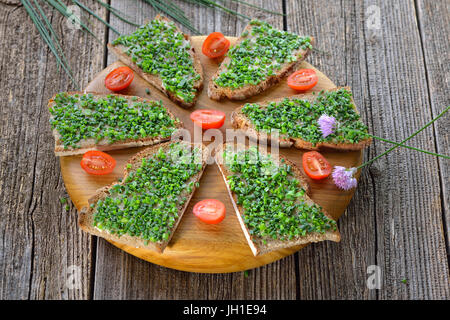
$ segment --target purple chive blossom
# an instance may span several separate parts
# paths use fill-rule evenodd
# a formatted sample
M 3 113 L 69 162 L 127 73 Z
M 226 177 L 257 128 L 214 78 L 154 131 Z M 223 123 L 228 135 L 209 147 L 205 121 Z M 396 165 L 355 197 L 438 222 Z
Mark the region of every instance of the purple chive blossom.
M 323 138 L 325 138 L 329 135 L 334 133 L 336 123 L 336 119 L 334 117 L 323 114 L 323 116 L 322 114 L 318 120 L 318 122 L 319 126 L 322 133 Z
M 349 190 L 357 186 L 357 180 L 352 176 L 356 173 L 357 169 L 353 167 L 348 169 L 342 166 L 335 166 L 333 171 L 332 173 L 332 177 L 335 184 L 338 188 L 345 190 Z

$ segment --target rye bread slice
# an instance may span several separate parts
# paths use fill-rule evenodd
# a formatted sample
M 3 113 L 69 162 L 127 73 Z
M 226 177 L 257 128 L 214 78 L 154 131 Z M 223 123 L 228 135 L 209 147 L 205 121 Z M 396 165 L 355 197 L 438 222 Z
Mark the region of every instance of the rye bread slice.
M 292 62 L 283 64 L 279 70 L 278 69 L 274 75 L 268 77 L 257 85 L 251 85 L 249 84 L 242 87 L 233 89 L 228 87 L 219 87 L 214 81 L 219 75 L 221 73 L 227 70 L 227 66 L 230 62 L 231 59 L 226 55 L 215 74 L 212 77 L 208 84 L 208 97 L 214 100 L 221 100 L 225 98 L 232 100 L 242 100 L 257 95 L 278 83 L 296 70 L 297 70 L 302 61 L 308 56 L 311 50 L 309 49 L 304 50 L 300 49 L 293 52 L 298 59 Z M 242 33 L 246 32 L 251 33 L 252 26 L 249 23 L 244 29 Z M 240 36 L 234 45 L 236 46 L 249 37 L 244 37 Z M 311 44 L 314 44 L 314 38 L 311 36 Z
M 276 239 L 268 238 L 266 243 L 264 243 L 262 238 L 251 235 L 248 228 L 243 221 L 244 209 L 242 206 L 237 204 L 237 196 L 230 188 L 227 177 L 233 175 L 226 165 L 223 159 L 223 150 L 229 145 L 234 146 L 230 143 L 225 143 L 222 147 L 217 150 L 215 158 L 217 164 L 225 182 L 228 192 L 240 224 L 246 239 L 255 257 L 272 251 L 308 243 L 329 240 L 336 242 L 340 242 L 340 234 L 338 230 L 332 231 L 327 231 L 324 233 L 310 233 L 304 236 L 299 236 L 294 239 L 284 241 Z M 297 167 L 291 161 L 280 155 L 279 161 L 284 160 L 286 164 L 291 166 L 295 177 L 300 182 L 300 186 L 307 192 L 304 196 L 305 202 L 309 204 L 315 204 L 313 200 L 308 196 L 310 193 L 310 189 L 306 179 L 302 171 Z M 248 147 L 241 145 L 237 145 L 238 151 Z M 331 219 L 333 219 L 327 212 L 323 210 L 324 215 Z M 275 163 L 280 164 L 276 159 L 272 159 Z
M 201 148 L 202 156 L 202 168 L 197 174 L 186 182 L 194 181 L 194 186 L 192 192 L 187 197 L 187 199 L 183 206 L 179 208 L 179 216 L 170 231 L 169 237 L 166 241 L 152 242 L 145 243 L 144 239 L 126 234 L 119 236 L 97 228 L 93 224 L 93 218 L 98 200 L 109 196 L 109 191 L 114 185 L 123 183 L 114 183 L 109 186 L 104 187 L 98 190 L 88 201 L 88 206 L 81 209 L 79 216 L 78 223 L 82 230 L 91 234 L 119 243 L 138 248 L 143 248 L 157 251 L 162 253 L 170 241 L 178 226 L 189 203 L 192 196 L 196 191 L 195 182 L 199 181 L 206 167 L 206 160 L 209 154 L 207 147 L 199 144 L 190 143 L 181 141 L 181 143 L 195 147 Z M 130 159 L 125 166 L 123 181 L 125 181 L 129 173 L 136 170 L 140 167 L 143 158 L 150 158 L 162 148 L 166 151 L 174 142 L 168 142 L 160 145 L 150 147 L 140 152 Z M 129 163 L 132 166 L 130 170 L 126 170 Z M 94 203 L 94 207 L 90 206 Z
M 127 47 L 121 45 L 114 45 L 108 42 L 107 46 L 117 57 L 121 61 L 132 69 L 141 77 L 166 95 L 170 99 L 182 107 L 186 108 L 190 108 L 194 106 L 203 86 L 203 70 L 198 56 L 192 43 L 189 35 L 183 34 L 186 40 L 190 42 L 191 48 L 189 51 L 196 73 L 200 75 L 200 79 L 194 82 L 194 87 L 196 94 L 192 102 L 186 102 L 172 92 L 166 90 L 163 85 L 162 80 L 158 75 L 151 74 L 144 71 L 134 62 L 133 63 L 131 56 L 125 54 Z M 169 22 L 171 22 L 171 20 L 158 14 L 154 19 Z M 176 30 L 181 33 L 183 32 L 177 27 Z
M 280 147 L 294 147 L 299 149 L 314 150 L 321 150 L 319 149 L 327 148 L 344 151 L 354 151 L 363 149 L 371 144 L 372 138 L 365 139 L 357 143 L 343 143 L 321 142 L 314 145 L 310 142 L 303 140 L 299 138 L 283 137 L 280 136 L 278 139 Z M 242 130 L 247 136 L 253 140 L 268 139 L 266 140 L 271 141 L 271 134 L 264 134 L 257 130 L 251 121 L 242 112 L 243 105 L 233 111 L 230 118 L 232 123 L 233 128 Z M 290 99 L 300 99 L 309 101 L 313 101 L 317 96 L 309 92 L 308 94 L 300 94 L 288 97 Z M 281 99 L 276 99 L 259 103 L 258 104 L 264 107 L 270 103 L 275 102 L 275 103 L 280 102 L 286 98 L 279 98 Z M 340 89 L 352 90 L 348 87 L 338 87 L 327 91 L 336 91 Z M 355 104 L 352 97 L 352 102 L 355 107 Z
M 88 151 L 93 150 L 106 151 L 136 147 L 149 146 L 157 144 L 162 142 L 169 141 L 171 137 L 149 137 L 137 139 L 129 139 L 118 141 L 111 143 L 106 139 L 97 142 L 93 139 L 85 140 L 80 142 L 80 148 L 68 147 L 66 150 L 60 138 L 60 135 L 55 128 L 52 132 L 55 140 L 55 147 L 54 151 L 56 156 L 68 156 L 82 154 Z M 95 99 L 104 98 L 110 95 L 118 96 L 127 99 L 129 103 L 144 102 L 153 102 L 150 100 L 139 97 L 117 94 L 104 94 L 92 92 Z M 168 114 L 175 122 L 175 128 L 179 129 L 183 127 L 182 122 L 177 119 L 170 111 L 166 109 Z M 48 108 L 53 106 L 56 93 L 49 101 Z M 67 92 L 68 95 L 76 95 L 74 94 L 82 95 L 86 93 L 80 92 Z

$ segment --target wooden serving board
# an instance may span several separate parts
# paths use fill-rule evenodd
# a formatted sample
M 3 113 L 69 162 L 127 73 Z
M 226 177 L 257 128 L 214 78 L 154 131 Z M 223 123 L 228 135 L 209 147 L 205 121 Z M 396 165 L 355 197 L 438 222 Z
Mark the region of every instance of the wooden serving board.
M 234 272 L 255 268 L 272 262 L 294 253 L 305 246 L 299 246 L 280 250 L 254 257 L 241 229 L 221 175 L 215 164 L 207 167 L 200 182 L 200 187 L 195 193 L 169 245 L 162 254 L 152 251 L 111 242 L 112 244 L 129 253 L 144 260 L 170 268 L 191 272 L 216 273 Z M 165 106 L 175 114 L 193 134 L 193 124 L 188 115 L 195 109 L 219 109 L 226 113 L 227 119 L 221 130 L 225 135 L 225 129 L 230 128 L 229 116 L 233 110 L 246 102 L 262 101 L 294 95 L 298 93 L 288 87 L 285 81 L 257 96 L 245 101 L 236 102 L 225 100 L 219 102 L 208 99 L 206 87 L 209 80 L 217 69 L 220 61 L 209 59 L 201 53 L 201 46 L 206 36 L 191 37 L 193 44 L 202 61 L 204 76 L 204 88 L 194 108 L 187 110 L 175 105 L 168 98 L 137 75 L 130 86 L 122 94 L 133 95 L 156 100 L 162 100 Z M 133 148 L 108 152 L 117 160 L 117 165 L 112 174 L 104 176 L 94 176 L 86 174 L 80 167 L 81 156 L 60 157 L 62 175 L 68 192 L 78 210 L 87 205 L 87 201 L 98 189 L 115 181 L 123 176 L 123 169 L 127 160 L 144 148 Z M 330 178 L 320 182 L 310 180 L 312 199 L 318 203 L 336 219 L 342 215 L 352 198 L 354 191 L 341 191 L 336 188 Z M 219 225 L 208 225 L 200 221 L 193 215 L 192 210 L 195 203 L 206 198 L 220 199 L 226 205 L 226 217 Z M 345 152 L 324 151 L 323 153 L 332 165 L 342 165 L 348 167 L 354 167 L 361 164 L 363 151 Z M 104 84 L 104 79 L 110 71 L 123 64 L 116 61 L 99 73 L 86 88 L 85 92 L 109 93 Z M 318 91 L 335 87 L 334 83 L 323 74 L 308 63 L 304 62 L 300 68 L 311 68 L 316 70 L 319 80 L 313 90 Z M 284 155 L 300 167 L 303 151 L 292 148 L 279 150 Z M 237 39 L 229 37 L 232 45 Z M 148 87 L 150 94 L 145 93 Z

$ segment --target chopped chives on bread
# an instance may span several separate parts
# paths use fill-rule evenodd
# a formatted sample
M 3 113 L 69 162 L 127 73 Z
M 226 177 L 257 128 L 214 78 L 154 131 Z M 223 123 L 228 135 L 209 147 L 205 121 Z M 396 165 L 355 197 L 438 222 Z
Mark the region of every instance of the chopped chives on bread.
M 114 94 L 106 94 L 71 92 L 64 92 L 55 95 L 49 102 L 50 122 L 55 140 L 55 155 L 64 156 L 82 154 L 90 150 L 99 150 L 104 151 L 142 146 L 148 146 L 170 140 L 172 133 L 182 127 L 182 123 L 159 102 L 145 99 L 139 97 Z
M 107 46 L 120 60 L 131 68 L 143 78 L 158 89 L 164 93 L 173 101 L 182 107 L 189 108 L 195 105 L 196 100 L 203 86 L 203 75 L 202 66 L 188 35 L 183 34 L 180 29 L 176 27 L 172 21 L 164 17 L 157 15 L 154 20 L 140 27 L 133 34 L 121 36 Z
M 278 130 L 278 141 L 281 147 L 289 147 L 293 146 L 300 149 L 317 150 L 324 147 L 340 150 L 360 150 L 371 144 L 371 138 L 368 133 L 367 126 L 362 123 L 358 112 L 353 101 L 350 87 L 339 87 L 331 90 L 293 96 L 260 103 L 248 103 L 232 112 L 231 117 L 232 126 L 243 131 L 251 138 L 255 140 L 262 138 L 272 140 L 271 134 L 272 130 Z M 318 122 L 321 115 L 333 116 L 336 120 L 335 132 L 323 138 Z
M 312 48 L 313 38 L 309 37 L 301 37 L 295 34 L 275 29 L 267 23 L 253 19 L 245 28 L 235 44 L 231 47 L 217 71 L 213 76 L 208 85 L 208 95 L 211 99 L 220 100 L 226 97 L 233 100 L 242 100 L 260 93 L 268 89 L 296 70 L 300 62 L 304 60 Z
M 122 182 L 113 184 L 98 190 L 96 194 L 88 200 L 89 206 L 82 209 L 79 216 L 79 224 L 83 230 L 94 235 L 123 244 L 163 252 L 173 235 L 182 217 L 204 171 L 208 154 L 207 149 L 203 145 L 177 141 L 150 147 L 142 151 L 130 159 L 125 167 L 125 172 Z
M 340 241 L 340 235 L 335 221 L 318 205 L 308 197 L 309 187 L 302 173 L 293 163 L 281 156 L 280 159 L 274 159 L 271 155 L 253 147 L 249 147 L 227 143 L 216 154 L 216 161 L 222 174 L 243 232 L 254 255 L 260 255 L 271 251 L 303 244 L 325 240 Z

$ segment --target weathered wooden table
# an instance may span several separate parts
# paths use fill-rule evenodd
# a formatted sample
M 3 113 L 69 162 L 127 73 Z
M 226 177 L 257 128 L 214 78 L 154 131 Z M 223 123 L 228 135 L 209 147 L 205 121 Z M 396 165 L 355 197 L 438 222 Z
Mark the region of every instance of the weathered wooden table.
M 53 139 L 48 125 L 47 101 L 55 92 L 74 89 L 67 77 L 57 70 L 55 59 L 46 47 L 24 9 L 12 0 L 0 0 L 0 13 L 0 298 L 5 299 L 339 299 L 450 299 L 449 270 L 449 161 L 400 148 L 365 169 L 351 204 L 339 223 L 343 240 L 339 243 L 325 242 L 312 245 L 291 256 L 261 268 L 233 274 L 192 274 L 168 269 L 142 261 L 119 250 L 105 241 L 85 234 L 77 227 L 77 210 L 60 202 L 66 195 L 57 158 L 53 155 Z M 379 0 L 354 1 L 294 0 L 246 0 L 265 8 L 286 13 L 285 17 L 265 13 L 228 1 L 224 3 L 236 10 L 270 22 L 279 28 L 315 36 L 321 53 L 314 52 L 308 60 L 338 84 L 351 86 L 363 117 L 372 133 L 399 141 L 427 122 L 449 104 L 450 0 L 385 1 Z M 83 86 L 115 58 L 107 53 L 106 45 L 117 36 L 93 18 L 90 25 L 100 42 L 80 31 L 70 31 L 61 15 L 47 8 L 46 12 L 63 39 L 63 45 L 76 79 Z M 216 31 L 233 36 L 239 34 L 246 22 L 220 12 L 180 2 L 197 28 L 204 34 Z M 440 153 L 449 153 L 449 115 L 410 141 L 412 146 Z M 112 5 L 124 11 L 140 24 L 157 14 L 150 6 L 138 1 L 113 1 Z M 123 34 L 134 28 L 107 14 L 97 2 L 84 1 Z M 381 289 L 369 289 L 366 282 L 372 271 L 375 264 L 381 272 Z M 376 141 L 365 155 L 369 159 L 387 149 L 388 145 Z M 75 276 L 81 286 L 70 286 Z

